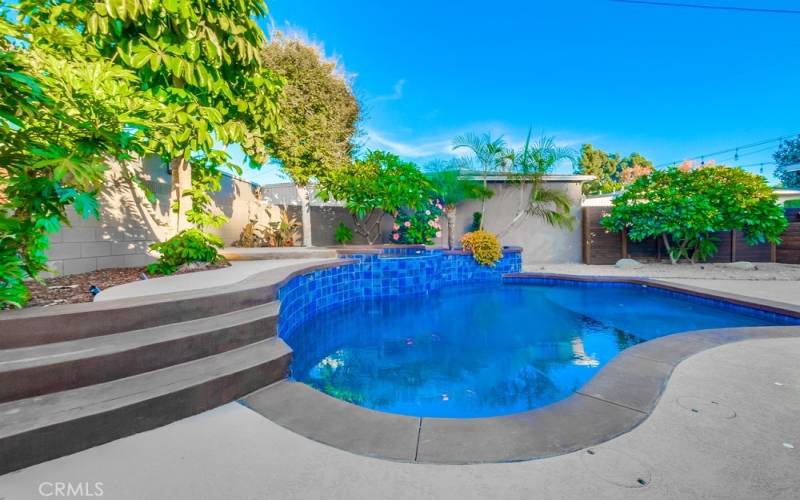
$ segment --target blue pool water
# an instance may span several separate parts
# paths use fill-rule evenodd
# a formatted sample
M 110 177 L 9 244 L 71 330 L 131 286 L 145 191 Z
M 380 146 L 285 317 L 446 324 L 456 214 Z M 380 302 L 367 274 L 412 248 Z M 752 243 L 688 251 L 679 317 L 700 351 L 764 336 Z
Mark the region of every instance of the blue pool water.
M 637 286 L 581 287 L 568 285 L 482 284 L 447 289 L 427 295 L 385 298 L 348 303 L 318 316 L 283 334 L 294 351 L 292 377 L 332 396 L 375 410 L 415 416 L 442 417 L 479 417 L 509 414 L 540 407 L 567 397 L 589 380 L 599 369 L 621 351 L 640 342 L 677 332 L 710 328 L 788 324 L 788 320 L 741 309 L 735 310 Z

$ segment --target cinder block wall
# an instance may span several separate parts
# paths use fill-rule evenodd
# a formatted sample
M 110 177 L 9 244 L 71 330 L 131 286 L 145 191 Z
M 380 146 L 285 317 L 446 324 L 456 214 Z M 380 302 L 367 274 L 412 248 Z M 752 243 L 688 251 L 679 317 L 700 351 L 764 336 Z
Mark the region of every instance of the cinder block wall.
M 156 259 L 148 248 L 151 243 L 165 240 L 175 234 L 172 217 L 169 210 L 170 178 L 166 165 L 159 158 L 147 158 L 142 161 L 130 162 L 126 168 L 140 177 L 155 197 L 155 202 L 149 201 L 143 191 L 128 179 L 120 165 L 111 162 L 99 197 L 101 218 L 84 220 L 70 209 L 68 215 L 71 225 L 50 236 L 49 263 L 57 275 L 82 273 L 100 269 L 122 267 L 141 267 Z M 225 176 L 222 181 L 222 189 L 213 196 L 216 211 L 229 218 L 229 222 L 220 228 L 212 230 L 228 244 L 237 239 L 243 227 L 252 217 L 268 223 L 272 218 L 261 204 L 258 187 L 241 179 Z

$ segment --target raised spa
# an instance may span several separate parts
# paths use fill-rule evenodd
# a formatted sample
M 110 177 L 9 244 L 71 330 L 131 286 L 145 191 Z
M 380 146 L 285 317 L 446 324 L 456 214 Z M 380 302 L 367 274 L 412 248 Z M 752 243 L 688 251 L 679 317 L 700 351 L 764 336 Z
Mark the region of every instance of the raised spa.
M 328 309 L 280 333 L 294 350 L 292 377 L 330 395 L 367 408 L 410 416 L 467 418 L 505 415 L 541 407 L 562 399 L 576 391 L 622 350 L 650 339 L 679 332 L 713 328 L 797 324 L 797 320 L 742 307 L 712 302 L 637 285 L 595 286 L 521 281 L 516 283 L 486 283 L 448 287 L 425 294 L 360 299 Z

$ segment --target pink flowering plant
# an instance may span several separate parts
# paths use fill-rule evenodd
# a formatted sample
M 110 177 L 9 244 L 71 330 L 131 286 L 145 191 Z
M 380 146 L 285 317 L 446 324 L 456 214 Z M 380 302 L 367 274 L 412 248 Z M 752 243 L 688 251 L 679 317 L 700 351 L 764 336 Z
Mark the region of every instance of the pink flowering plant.
M 439 200 L 431 199 L 423 208 L 412 213 L 400 213 L 395 218 L 392 233 L 392 243 L 411 244 L 421 244 L 430 245 L 434 244 L 434 240 L 441 237 L 441 223 L 440 219 L 443 206 Z

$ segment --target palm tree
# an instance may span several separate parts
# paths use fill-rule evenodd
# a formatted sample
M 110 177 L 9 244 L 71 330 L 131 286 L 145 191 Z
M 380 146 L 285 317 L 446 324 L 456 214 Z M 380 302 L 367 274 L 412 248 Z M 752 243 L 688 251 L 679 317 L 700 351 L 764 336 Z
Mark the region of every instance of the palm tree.
M 509 161 L 509 150 L 502 136 L 493 139 L 490 133 L 478 134 L 468 133 L 454 138 L 453 143 L 453 150 L 465 148 L 470 150 L 473 156 L 469 159 L 477 163 L 482 173 L 484 193 L 489 192 L 488 183 L 488 178 L 490 174 L 502 169 Z M 485 220 L 485 208 L 487 196 L 484 194 L 481 198 L 481 218 L 480 229 L 483 229 L 483 225 Z
M 456 216 L 456 205 L 462 201 L 470 199 L 484 199 L 492 196 L 493 192 L 476 181 L 464 179 L 461 174 L 457 160 L 449 163 L 433 162 L 428 165 L 429 177 L 436 193 L 443 206 L 443 211 L 447 219 L 448 227 L 448 248 L 452 249 L 454 245 L 454 240 Z
M 507 174 L 510 179 L 518 183 L 520 188 L 520 201 L 517 213 L 508 226 L 497 234 L 502 237 L 527 215 L 539 217 L 551 225 L 571 230 L 575 222 L 575 218 L 571 213 L 571 203 L 566 193 L 544 187 L 543 179 L 544 175 L 549 174 L 558 163 L 566 160 L 571 162 L 575 162 L 575 152 L 568 148 L 558 146 L 553 137 L 541 136 L 539 140 L 531 143 L 531 130 L 529 129 L 523 148 L 512 155 L 511 169 Z M 527 201 L 524 195 L 525 189 L 528 185 L 532 186 Z

